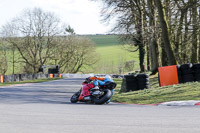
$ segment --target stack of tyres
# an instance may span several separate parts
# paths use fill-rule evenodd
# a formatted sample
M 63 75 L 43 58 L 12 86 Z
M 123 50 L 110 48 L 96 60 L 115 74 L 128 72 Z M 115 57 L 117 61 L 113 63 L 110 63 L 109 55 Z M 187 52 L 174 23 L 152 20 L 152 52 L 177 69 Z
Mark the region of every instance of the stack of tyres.
M 184 64 L 180 66 L 182 78 L 183 83 L 189 82 L 193 82 L 194 80 L 193 72 L 192 65 L 191 63 L 187 63 L 189 64 Z
M 126 84 L 127 90 L 128 91 L 134 91 L 138 90 L 138 87 L 136 75 L 125 75 Z
M 150 86 L 149 85 L 149 75 L 147 74 L 138 74 L 137 77 L 138 85 L 138 89 L 142 90 L 146 88 L 147 90 Z
M 194 77 L 195 81 L 199 81 L 200 83 L 200 64 L 193 64 Z
M 183 83 L 181 72 L 180 65 L 177 65 L 177 70 L 179 83 Z

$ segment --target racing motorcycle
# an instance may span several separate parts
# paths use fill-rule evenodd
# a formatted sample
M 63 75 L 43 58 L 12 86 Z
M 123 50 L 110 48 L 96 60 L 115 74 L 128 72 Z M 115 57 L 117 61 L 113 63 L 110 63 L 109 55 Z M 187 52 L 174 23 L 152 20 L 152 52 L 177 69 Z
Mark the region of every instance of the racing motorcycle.
M 99 89 L 98 90 L 94 90 L 91 88 L 94 88 L 94 81 L 90 78 L 86 78 L 82 85 L 81 89 L 72 96 L 70 100 L 72 102 L 70 103 L 75 103 L 79 101 L 80 102 L 90 103 L 99 104 L 109 103 L 110 100 L 114 92 L 114 88 L 115 88 L 117 84 L 114 82 L 110 76 L 106 76 L 104 81 L 106 81 L 103 85 L 99 85 Z

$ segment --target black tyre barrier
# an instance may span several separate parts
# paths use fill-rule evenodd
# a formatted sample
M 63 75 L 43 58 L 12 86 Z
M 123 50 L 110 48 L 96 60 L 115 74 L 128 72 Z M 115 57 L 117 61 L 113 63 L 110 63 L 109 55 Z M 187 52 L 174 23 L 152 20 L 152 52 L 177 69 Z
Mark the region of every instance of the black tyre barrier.
M 195 81 L 200 81 L 200 74 L 195 73 L 194 75 Z
M 133 83 L 133 82 L 137 82 L 137 79 L 135 78 L 131 79 L 126 79 L 126 82 Z
M 137 78 L 138 82 L 143 82 L 141 83 L 148 82 L 149 82 L 149 78 Z
M 177 73 L 180 74 L 181 74 L 181 70 L 179 65 L 179 68 L 177 65 Z
M 177 65 L 177 71 L 179 83 L 183 83 L 182 78 L 181 72 L 180 65 Z
M 149 75 L 147 74 L 139 74 L 137 75 L 125 75 L 124 77 L 126 81 L 126 90 L 129 91 L 134 91 L 142 89 L 149 88 Z
M 138 74 L 137 76 L 138 84 L 138 88 L 141 90 L 146 88 L 147 90 L 149 87 L 149 75 L 147 74 Z
M 149 75 L 147 74 L 139 74 L 138 73 L 137 78 L 149 78 Z
M 139 90 L 148 89 L 150 88 L 150 85 L 143 85 L 138 87 Z
M 125 79 L 135 79 L 136 77 L 136 75 L 125 75 L 125 77 L 124 75 Z
M 192 67 L 192 63 L 186 63 L 188 64 L 184 64 L 180 66 L 181 71 L 182 70 L 191 69 Z
M 200 78 L 196 78 L 195 81 L 200 82 Z
M 179 83 L 183 83 L 183 80 L 181 75 L 179 76 L 178 77 Z
M 195 82 L 196 81 L 200 82 L 200 78 L 195 78 Z
M 200 64 L 193 64 L 193 69 L 199 69 L 200 71 Z
M 181 73 L 183 75 L 193 74 L 193 73 L 192 69 L 187 69 L 189 70 L 182 70 Z
M 127 86 L 130 87 L 128 86 L 133 87 L 139 85 L 135 82 L 127 82 Z
M 193 69 L 193 72 L 196 73 L 200 74 L 200 69 Z
M 193 82 L 194 81 L 194 77 L 193 74 L 189 74 L 187 75 L 183 75 L 183 77 L 182 78 L 184 83 L 189 82 Z
M 134 87 L 130 87 L 129 90 L 130 91 L 135 91 L 139 90 L 138 86 L 132 86 Z
M 192 74 L 186 74 L 188 75 L 183 75 L 182 78 L 194 78 L 194 75 Z
M 180 74 L 178 71 L 178 77 L 179 83 L 183 83 L 182 78 L 181 72 Z
M 149 80 L 149 78 L 146 78 L 147 75 L 139 75 L 138 77 L 137 75 L 138 85 L 138 89 L 141 90 L 150 88 L 149 83 L 150 85 Z
M 199 78 L 198 77 L 200 78 L 200 74 L 199 73 L 195 73 L 194 76 L 195 77 Z
M 178 77 L 179 83 L 194 82 L 195 81 L 194 72 L 194 68 L 198 68 L 196 67 L 199 65 L 195 65 L 193 68 L 193 64 L 191 63 L 186 63 L 188 64 L 184 64 L 180 66 L 177 66 Z
M 136 84 L 130 84 L 132 85 L 127 85 L 127 91 L 134 91 L 138 90 L 138 85 Z
M 137 82 L 137 78 L 135 76 L 133 79 L 133 76 L 131 80 L 129 76 L 128 78 L 130 79 L 126 79 L 127 92 L 128 91 L 132 91 L 130 90 L 134 91 L 132 90 L 137 90 L 138 86 Z
M 149 85 L 151 83 L 147 82 L 145 82 L 141 83 L 143 82 L 138 82 L 138 86 Z

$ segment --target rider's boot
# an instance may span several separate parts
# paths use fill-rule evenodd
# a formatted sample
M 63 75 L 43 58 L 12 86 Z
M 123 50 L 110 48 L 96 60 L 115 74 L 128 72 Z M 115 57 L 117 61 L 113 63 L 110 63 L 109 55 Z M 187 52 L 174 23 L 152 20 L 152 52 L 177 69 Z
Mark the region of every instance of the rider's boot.
M 99 90 L 99 88 L 100 87 L 96 86 L 95 87 L 90 90 L 92 90 L 97 91 L 95 90 Z

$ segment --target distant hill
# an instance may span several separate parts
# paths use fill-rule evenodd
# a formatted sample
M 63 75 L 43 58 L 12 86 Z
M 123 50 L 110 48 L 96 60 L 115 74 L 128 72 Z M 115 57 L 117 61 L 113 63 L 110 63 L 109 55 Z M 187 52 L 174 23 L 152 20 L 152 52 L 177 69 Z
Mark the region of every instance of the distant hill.
M 116 74 L 120 73 L 121 70 L 123 74 L 124 73 L 128 71 L 126 69 L 125 71 L 125 66 L 126 62 L 133 61 L 135 61 L 134 66 L 132 70 L 139 70 L 139 57 L 138 51 L 133 53 L 128 51 L 124 49 L 123 43 L 119 41 L 119 39 L 117 35 L 80 35 L 82 36 L 90 39 L 94 41 L 96 45 L 96 50 L 98 58 L 99 56 L 99 61 L 97 62 L 95 67 L 91 68 L 88 67 L 87 70 L 91 70 L 90 72 L 98 73 L 111 74 Z
M 86 37 L 90 39 L 95 42 L 97 47 L 101 47 L 110 46 L 116 45 L 114 46 L 122 44 L 119 40 L 117 35 L 84 35 L 84 37 Z

